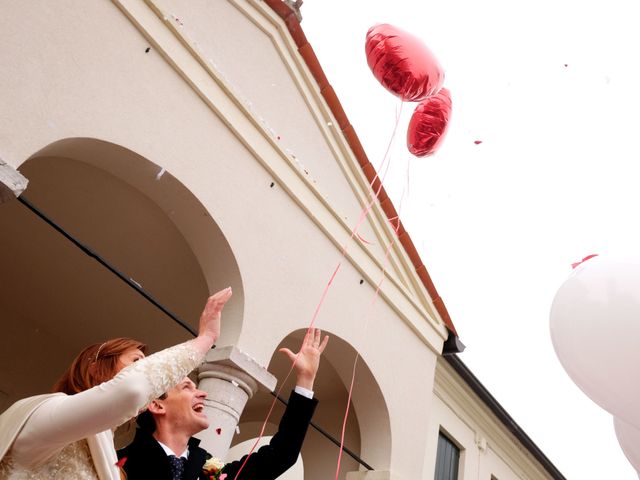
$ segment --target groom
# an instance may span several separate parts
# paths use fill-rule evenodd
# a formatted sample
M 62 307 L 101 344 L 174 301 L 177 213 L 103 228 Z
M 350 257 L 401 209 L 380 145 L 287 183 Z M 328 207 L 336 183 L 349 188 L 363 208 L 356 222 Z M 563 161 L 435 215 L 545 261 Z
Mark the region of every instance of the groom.
M 206 451 L 198 446 L 199 440 L 191 436 L 209 427 L 209 422 L 204 411 L 205 392 L 198 390 L 190 379 L 186 379 L 149 404 L 148 410 L 138 416 L 138 429 L 133 443 L 117 452 L 129 480 L 210 480 L 210 475 L 203 470 L 204 463 L 210 456 Z M 226 480 L 269 480 L 276 479 L 296 462 L 317 402 L 313 397 L 313 386 L 321 355 L 328 342 L 328 335 L 321 342 L 321 332 L 317 329 L 309 329 L 297 356 L 288 349 L 281 349 L 295 364 L 297 379 L 295 390 L 291 394 L 288 405 L 281 419 L 278 430 L 269 443 L 247 457 L 224 465 L 221 473 L 227 475 Z

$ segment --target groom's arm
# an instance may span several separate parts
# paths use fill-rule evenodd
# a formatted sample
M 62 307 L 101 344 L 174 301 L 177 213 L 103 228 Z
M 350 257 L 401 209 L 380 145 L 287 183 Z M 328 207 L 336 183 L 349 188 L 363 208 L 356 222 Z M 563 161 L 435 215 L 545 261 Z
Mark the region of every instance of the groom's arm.
M 279 424 L 278 432 L 273 436 L 269 444 L 262 447 L 257 451 L 252 453 L 247 460 L 247 454 L 239 460 L 226 464 L 222 472 L 227 474 L 226 480 L 249 480 L 258 476 L 262 479 L 275 479 L 295 464 L 303 444 L 306 433 L 317 404 L 317 399 L 310 399 L 296 392 L 292 392 L 286 409 Z
M 227 480 L 250 480 L 258 475 L 260 479 L 275 479 L 295 463 L 299 454 L 310 422 L 318 402 L 313 397 L 313 387 L 320 361 L 320 357 L 328 342 L 328 335 L 323 340 L 320 329 L 309 328 L 306 334 L 299 352 L 295 354 L 287 348 L 279 349 L 292 361 L 296 374 L 296 389 L 303 393 L 295 391 L 291 394 L 288 405 L 279 425 L 278 432 L 274 435 L 269 444 L 248 456 L 244 456 L 241 460 L 226 464 L 222 472 L 227 474 Z

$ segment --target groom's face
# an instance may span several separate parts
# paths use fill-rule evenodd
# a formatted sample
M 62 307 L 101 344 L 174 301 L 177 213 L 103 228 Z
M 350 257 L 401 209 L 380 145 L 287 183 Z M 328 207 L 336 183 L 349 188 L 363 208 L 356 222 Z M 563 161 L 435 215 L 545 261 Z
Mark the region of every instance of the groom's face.
M 166 398 L 161 401 L 165 409 L 165 420 L 174 428 L 186 432 L 189 436 L 193 435 L 209 427 L 209 422 L 204 409 L 204 401 L 206 397 L 206 392 L 199 390 L 196 386 L 189 378 L 185 378 L 175 387 L 167 391 Z

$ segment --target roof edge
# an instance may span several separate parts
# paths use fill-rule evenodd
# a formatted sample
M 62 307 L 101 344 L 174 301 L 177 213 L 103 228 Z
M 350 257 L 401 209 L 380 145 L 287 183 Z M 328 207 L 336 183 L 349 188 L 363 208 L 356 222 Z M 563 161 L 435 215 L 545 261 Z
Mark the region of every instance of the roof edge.
M 470 388 L 492 412 L 507 429 L 515 436 L 526 449 L 543 467 L 551 476 L 555 480 L 567 480 L 563 475 L 551 461 L 524 431 L 484 386 L 479 380 L 462 361 L 456 354 L 442 356 Z
M 437 291 L 426 268 L 423 263 L 412 240 L 402 224 L 397 212 L 380 181 L 374 168 L 369 160 L 353 126 L 349 122 L 346 114 L 335 92 L 329 83 L 316 55 L 305 36 L 295 11 L 286 3 L 282 0 L 263 0 L 283 20 L 309 70 L 318 84 L 321 94 L 327 103 L 335 118 L 341 131 L 374 191 L 378 191 L 378 200 L 382 209 L 396 231 L 398 239 L 406 252 L 429 295 L 436 310 L 444 322 L 446 327 L 454 336 L 458 337 L 455 327 L 444 303 Z

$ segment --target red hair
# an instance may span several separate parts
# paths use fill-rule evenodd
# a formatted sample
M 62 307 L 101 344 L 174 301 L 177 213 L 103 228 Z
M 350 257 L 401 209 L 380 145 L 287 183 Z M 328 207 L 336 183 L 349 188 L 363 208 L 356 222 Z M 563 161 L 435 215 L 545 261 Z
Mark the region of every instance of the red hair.
M 132 348 L 138 348 L 142 353 L 146 353 L 146 345 L 138 341 L 127 338 L 116 338 L 105 342 L 91 345 L 82 350 L 73 361 L 67 370 L 55 384 L 53 388 L 53 392 L 62 392 L 68 394 L 73 394 L 81 392 L 109 380 L 114 377 L 118 370 L 118 359 L 126 351 Z

